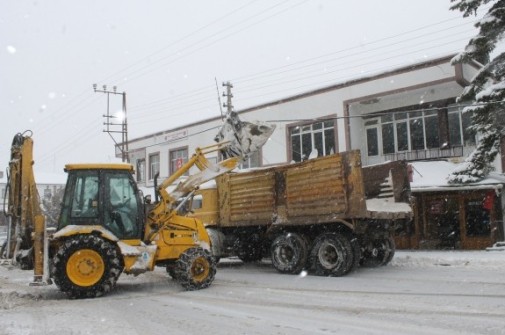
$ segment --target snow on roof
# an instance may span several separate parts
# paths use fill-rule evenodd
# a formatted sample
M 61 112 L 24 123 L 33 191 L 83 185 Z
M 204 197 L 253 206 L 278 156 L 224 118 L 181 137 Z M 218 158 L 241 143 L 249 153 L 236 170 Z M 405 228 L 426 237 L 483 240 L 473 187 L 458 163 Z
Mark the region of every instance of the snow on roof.
M 466 184 L 448 184 L 448 178 L 451 173 L 458 165 L 447 161 L 418 161 L 416 162 L 411 162 L 413 169 L 413 181 L 410 183 L 412 191 L 416 192 L 444 190 L 464 190 L 487 189 L 501 189 L 505 181 L 504 176 L 499 177 L 495 174 L 491 174 L 486 178 L 476 183 Z

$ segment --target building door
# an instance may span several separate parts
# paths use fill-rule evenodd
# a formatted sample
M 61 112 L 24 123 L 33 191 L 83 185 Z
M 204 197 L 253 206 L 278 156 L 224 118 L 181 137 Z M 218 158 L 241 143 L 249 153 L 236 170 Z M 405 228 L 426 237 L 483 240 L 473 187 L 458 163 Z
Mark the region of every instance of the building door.
M 464 224 L 461 228 L 462 232 L 462 236 L 461 240 L 463 249 L 482 249 L 491 246 L 493 243 L 492 232 L 494 224 L 492 219 L 493 213 L 492 214 L 494 198 L 493 192 L 488 194 L 483 194 L 477 197 L 463 199 L 464 209 Z
M 460 227 L 459 202 L 457 197 L 449 196 L 440 197 L 428 198 L 426 202 L 426 218 L 423 231 L 424 233 L 424 243 L 427 248 L 431 248 L 444 249 L 444 248 L 455 249 L 459 247 L 460 233 Z

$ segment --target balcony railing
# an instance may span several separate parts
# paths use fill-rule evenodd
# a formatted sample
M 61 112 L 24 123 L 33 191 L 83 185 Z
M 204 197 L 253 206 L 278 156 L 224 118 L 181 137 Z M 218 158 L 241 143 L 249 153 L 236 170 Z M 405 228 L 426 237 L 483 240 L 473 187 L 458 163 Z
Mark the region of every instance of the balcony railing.
M 457 157 L 462 157 L 464 152 L 463 150 L 463 146 L 455 146 L 447 148 L 438 148 L 423 150 L 418 150 L 388 154 L 384 155 L 385 160 L 395 161 L 398 160 L 404 160 L 408 161 L 423 160 L 435 159 Z

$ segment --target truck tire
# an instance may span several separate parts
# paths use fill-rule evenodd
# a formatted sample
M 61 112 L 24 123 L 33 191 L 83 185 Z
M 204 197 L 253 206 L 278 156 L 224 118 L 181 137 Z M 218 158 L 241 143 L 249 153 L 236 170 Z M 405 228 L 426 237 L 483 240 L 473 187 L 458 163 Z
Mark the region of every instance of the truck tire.
M 349 272 L 354 261 L 352 246 L 349 238 L 344 235 L 337 233 L 323 233 L 317 237 L 311 250 L 310 257 L 310 263 L 316 275 L 325 276 L 341 276 Z
M 0 259 L 6 259 L 7 257 L 7 240 L 3 242 L 0 248 Z
M 346 272 L 346 273 L 350 272 L 354 270 L 359 266 L 361 259 L 361 246 L 357 237 L 353 235 L 349 235 L 348 237 L 350 241 L 352 249 L 352 260 L 350 263 L 350 267 Z
M 57 251 L 53 258 L 52 276 L 58 288 L 70 298 L 91 298 L 101 296 L 109 292 L 115 287 L 117 280 L 123 269 L 121 255 L 114 244 L 100 237 L 93 235 L 77 235 L 71 237 L 64 241 Z
M 394 240 L 390 237 L 386 237 L 388 238 L 377 239 L 370 242 L 369 245 L 364 248 L 361 263 L 362 266 L 367 267 L 375 267 L 388 264 L 392 259 L 394 255 L 395 249 Z
M 389 245 L 389 253 L 388 258 L 387 256 L 382 264 L 383 265 L 387 265 L 393 258 L 395 254 L 395 243 L 393 238 L 391 237 L 390 237 L 386 239 L 386 243 L 390 244 Z
M 245 263 L 248 263 L 260 261 L 263 257 L 263 250 L 261 242 L 259 236 L 255 235 L 249 237 L 241 236 L 237 238 L 234 245 L 235 253 L 239 259 Z
M 187 249 L 179 258 L 176 263 L 174 274 L 173 278 L 177 280 L 187 291 L 203 289 L 209 287 L 214 279 L 216 271 L 216 265 L 214 259 L 209 252 L 199 247 Z
M 294 233 L 287 233 L 279 236 L 272 242 L 271 249 L 271 258 L 274 268 L 278 271 L 282 273 L 297 274 L 301 272 L 305 266 L 308 258 L 308 248 L 306 240 L 298 234 Z

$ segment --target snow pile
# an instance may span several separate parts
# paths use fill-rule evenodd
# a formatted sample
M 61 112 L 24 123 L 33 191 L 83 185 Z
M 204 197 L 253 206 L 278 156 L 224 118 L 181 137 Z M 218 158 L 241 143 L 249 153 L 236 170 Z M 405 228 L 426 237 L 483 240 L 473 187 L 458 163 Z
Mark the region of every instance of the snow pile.
M 0 310 L 7 310 L 15 308 L 19 306 L 30 305 L 32 301 L 36 301 L 41 299 L 43 297 L 39 294 L 35 294 L 24 292 L 9 291 L 9 292 L 0 292 Z
M 449 183 L 451 174 L 457 171 L 461 171 L 465 169 L 468 163 L 456 164 L 446 161 L 420 161 L 416 162 L 412 162 L 413 172 L 413 180 L 410 184 L 412 190 L 416 192 L 424 191 L 428 191 L 457 189 L 461 190 L 466 189 L 470 190 L 494 188 L 498 189 L 502 188 L 503 181 L 492 175 L 476 183 L 460 185 Z
M 483 269 L 503 269 L 505 266 L 505 252 L 489 252 L 478 250 L 480 251 L 396 251 L 395 255 L 390 265 L 394 267 L 416 268 L 435 267 L 465 267 L 482 270 Z
M 401 202 L 395 202 L 393 198 L 373 198 L 366 200 L 366 206 L 368 211 L 375 212 L 381 212 L 404 213 L 409 214 L 413 212 L 409 204 Z

